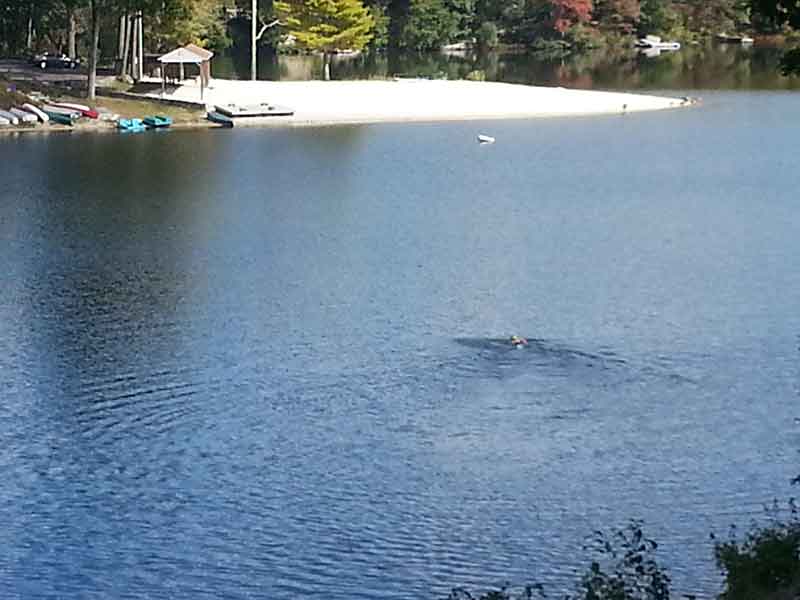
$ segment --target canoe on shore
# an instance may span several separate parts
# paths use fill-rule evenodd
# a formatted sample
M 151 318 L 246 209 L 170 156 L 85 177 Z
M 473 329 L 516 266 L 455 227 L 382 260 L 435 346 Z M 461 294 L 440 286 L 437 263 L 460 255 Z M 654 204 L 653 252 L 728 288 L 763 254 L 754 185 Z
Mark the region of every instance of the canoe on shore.
M 94 119 L 98 119 L 98 112 L 88 106 L 80 104 L 75 103 L 61 102 L 52 103 L 53 106 L 64 108 L 71 110 L 77 111 L 83 116 Z
M 49 122 L 49 116 L 35 105 L 28 103 L 23 103 L 22 108 L 30 112 L 36 116 L 40 122 L 45 123 Z
M 224 127 L 233 127 L 234 123 L 232 118 L 217 111 L 209 111 L 207 114 L 207 119 L 211 121 L 219 124 Z
M 13 107 L 8 110 L 17 117 L 21 123 L 38 123 L 38 117 L 32 113 L 17 107 Z
M 62 108 L 49 105 L 44 105 L 41 110 L 48 116 L 50 120 L 56 123 L 72 126 L 80 115 L 80 113 Z
M 20 122 L 18 117 L 9 111 L 0 110 L 0 116 L 6 120 L 12 125 L 18 125 Z

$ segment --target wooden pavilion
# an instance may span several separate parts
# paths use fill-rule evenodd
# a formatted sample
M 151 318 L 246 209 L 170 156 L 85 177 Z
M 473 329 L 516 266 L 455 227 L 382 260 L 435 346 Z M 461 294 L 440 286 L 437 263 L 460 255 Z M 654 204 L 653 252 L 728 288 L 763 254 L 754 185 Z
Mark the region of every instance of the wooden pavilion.
M 184 79 L 184 64 L 193 64 L 198 66 L 200 74 L 200 81 L 201 99 L 203 98 L 204 90 L 210 84 L 211 70 L 211 59 L 215 53 L 193 44 L 188 44 L 185 46 L 177 48 L 159 57 L 158 60 L 162 66 L 162 94 L 165 90 L 166 84 L 166 67 L 170 64 L 178 64 L 180 68 L 180 79 Z

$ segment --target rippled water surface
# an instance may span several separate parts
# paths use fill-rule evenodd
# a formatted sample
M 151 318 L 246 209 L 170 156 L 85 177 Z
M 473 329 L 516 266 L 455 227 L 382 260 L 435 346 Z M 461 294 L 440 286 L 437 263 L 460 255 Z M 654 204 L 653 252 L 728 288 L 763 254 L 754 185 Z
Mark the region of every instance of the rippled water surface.
M 798 348 L 800 292 L 797 142 L 800 104 L 793 93 L 708 93 L 700 107 L 674 112 L 580 119 L 265 130 L 178 132 L 137 136 L 58 135 L 0 139 L 0 275 L 0 481 L 0 585 L 6 598 L 436 598 L 453 586 L 542 581 L 553 588 L 573 585 L 574 570 L 588 564 L 580 545 L 591 531 L 642 517 L 682 591 L 709 594 L 718 588 L 707 535 L 760 515 L 762 503 L 792 494 L 787 481 L 798 472 Z M 530 337 L 529 347 L 515 350 L 503 342 L 513 332 Z M 494 134 L 497 144 L 480 147 L 476 133 Z

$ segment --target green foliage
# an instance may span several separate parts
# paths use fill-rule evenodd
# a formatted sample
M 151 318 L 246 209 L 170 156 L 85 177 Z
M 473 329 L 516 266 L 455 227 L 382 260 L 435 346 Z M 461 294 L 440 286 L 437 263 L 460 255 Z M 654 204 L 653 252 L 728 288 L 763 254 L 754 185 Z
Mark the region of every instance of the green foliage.
M 786 25 L 794 29 L 800 29 L 800 4 L 795 0 L 750 0 L 750 6 L 754 19 L 762 23 L 765 28 L 769 28 L 775 31 Z
M 497 25 L 493 22 L 483 22 L 476 33 L 476 42 L 479 48 L 484 49 L 490 49 L 494 48 L 498 45 L 499 39 Z
M 216 50 L 222 50 L 230 46 L 232 41 L 228 34 L 224 16 L 222 2 L 218 0 L 190 0 L 172 6 L 170 11 L 155 19 L 150 19 L 151 25 L 149 40 L 152 46 L 164 50 L 189 43 Z
M 641 0 L 641 15 L 639 23 L 639 33 L 642 35 L 654 34 L 663 35 L 672 35 L 676 29 L 681 26 L 681 16 L 675 9 L 671 3 L 663 0 Z
M 367 6 L 367 8 L 374 22 L 374 27 L 372 33 L 372 38 L 369 44 L 369 48 L 373 50 L 382 50 L 388 47 L 389 43 L 389 32 L 390 18 L 386 7 L 378 4 Z
M 502 587 L 498 590 L 491 590 L 483 594 L 476 598 L 464 588 L 453 588 L 446 600 L 523 600 L 546 599 L 543 588 L 540 584 L 536 584 L 527 586 L 515 594 L 507 585 Z
M 475 21 L 476 17 L 476 0 L 445 0 L 445 6 L 453 16 L 455 21 L 455 31 L 453 35 L 453 40 L 462 40 L 472 35 L 473 32 L 476 27 Z
M 624 529 L 620 530 L 609 536 L 601 531 L 596 531 L 587 548 L 593 551 L 597 558 L 591 565 L 588 573 L 584 575 L 579 586 L 579 600 L 669 600 L 671 579 L 665 570 L 659 566 L 653 555 L 657 548 L 656 542 L 645 537 L 640 522 L 633 521 Z
M 299 47 L 310 50 L 328 53 L 343 50 L 361 50 L 370 42 L 375 24 L 374 17 L 364 6 L 360 0 L 283 0 L 274 2 L 274 7 L 279 17 L 287 23 L 287 33 L 292 36 Z
M 397 45 L 402 48 L 418 51 L 426 51 L 436 49 L 454 40 L 459 30 L 460 17 L 450 10 L 443 0 L 411 0 L 407 17 Z
M 639 0 L 593 0 L 592 18 L 598 25 L 600 29 L 608 31 L 614 31 L 628 34 L 635 30 L 641 16 L 641 6 Z
M 588 50 L 605 46 L 608 43 L 609 37 L 603 34 L 595 28 L 583 24 L 579 24 L 574 26 L 566 32 L 566 37 L 570 44 L 572 49 L 579 51 Z
M 780 62 L 781 71 L 785 76 L 796 75 L 800 75 L 800 48 L 794 48 L 784 53 L 784 54 L 781 58 L 781 64 Z
M 563 596 L 564 600 L 669 600 L 671 579 L 666 571 L 654 559 L 657 543 L 645 537 L 640 522 L 632 521 L 628 526 L 609 535 L 598 530 L 590 539 L 585 549 L 593 555 L 594 560 L 578 584 L 576 595 Z M 507 586 L 486 593 L 476 598 L 462 588 L 454 588 L 446 600 L 530 600 L 547 598 L 542 584 L 530 585 L 515 593 Z
M 762 527 L 753 526 L 742 539 L 738 539 L 734 528 L 728 541 L 715 543 L 714 553 L 717 564 L 722 570 L 725 576 L 725 587 L 720 600 L 767 600 L 771 598 L 795 598 L 800 592 L 800 523 L 795 506 L 790 501 L 790 517 L 786 519 L 775 518 L 769 525 Z

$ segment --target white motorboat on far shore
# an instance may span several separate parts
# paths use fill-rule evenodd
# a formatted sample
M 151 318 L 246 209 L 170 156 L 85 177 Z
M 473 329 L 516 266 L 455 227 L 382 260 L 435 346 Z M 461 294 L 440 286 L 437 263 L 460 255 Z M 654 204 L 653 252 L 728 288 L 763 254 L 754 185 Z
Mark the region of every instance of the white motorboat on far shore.
M 682 45 L 678 42 L 668 42 L 662 41 L 661 37 L 653 35 L 648 35 L 642 38 L 641 38 L 634 44 L 636 48 L 646 49 L 669 50 L 679 50 Z

